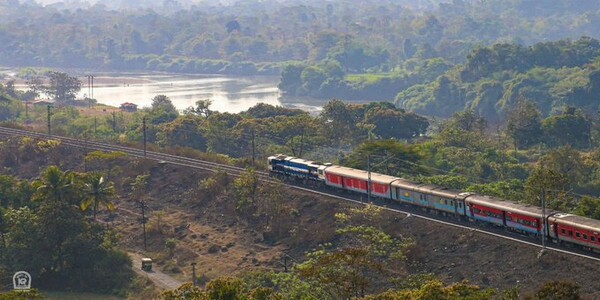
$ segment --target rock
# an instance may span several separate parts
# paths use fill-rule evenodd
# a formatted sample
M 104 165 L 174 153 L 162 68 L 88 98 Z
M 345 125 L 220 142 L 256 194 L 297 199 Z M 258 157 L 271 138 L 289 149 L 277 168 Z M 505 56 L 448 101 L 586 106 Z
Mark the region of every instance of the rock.
M 221 248 L 217 245 L 211 245 L 208 250 L 208 253 L 217 253 L 220 249 Z

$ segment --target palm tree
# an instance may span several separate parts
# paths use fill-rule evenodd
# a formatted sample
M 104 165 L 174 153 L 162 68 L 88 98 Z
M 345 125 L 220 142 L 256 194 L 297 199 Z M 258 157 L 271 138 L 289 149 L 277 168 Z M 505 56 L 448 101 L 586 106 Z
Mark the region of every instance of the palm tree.
M 115 194 L 115 191 L 113 183 L 108 181 L 105 181 L 103 176 L 96 173 L 86 178 L 84 185 L 85 187 L 85 197 L 81 203 L 80 206 L 83 211 L 87 210 L 93 203 L 93 215 L 95 221 L 98 207 L 101 204 L 105 205 L 109 211 L 114 210 L 114 207 L 110 200 Z
M 75 186 L 73 173 L 69 172 L 63 172 L 56 166 L 49 166 L 43 173 L 36 191 L 34 198 L 34 200 L 44 200 L 56 202 L 61 202 L 66 201 L 70 203 L 75 199 Z

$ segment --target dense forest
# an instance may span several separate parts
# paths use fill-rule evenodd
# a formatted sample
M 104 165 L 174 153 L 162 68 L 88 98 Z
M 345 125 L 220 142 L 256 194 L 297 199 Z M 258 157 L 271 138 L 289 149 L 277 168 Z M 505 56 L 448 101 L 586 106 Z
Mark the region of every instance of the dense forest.
M 558 1 L 546 2 L 515 0 L 511 1 L 348 1 L 330 2 L 308 1 L 259 1 L 233 5 L 226 3 L 198 3 L 166 1 L 159 5 L 140 2 L 125 8 L 118 3 L 109 4 L 84 2 L 43 6 L 30 1 L 4 1 L 0 6 L 0 64 L 7 66 L 25 66 L 125 70 L 144 70 L 193 73 L 250 74 L 281 75 L 279 87 L 284 94 L 366 101 L 394 101 L 399 108 L 444 118 L 464 109 L 472 109 L 494 124 L 521 100 L 532 101 L 544 116 L 560 111 L 568 105 L 584 108 L 589 114 L 597 110 L 595 73 L 598 67 L 596 59 L 600 50 L 596 28 L 600 19 L 600 4 L 595 1 Z
M 21 91 L 14 80 L 0 78 L 0 121 L 3 125 L 33 130 L 52 128 L 52 134 L 137 146 L 147 141 L 149 148 L 249 168 L 241 177 L 230 180 L 222 171 L 195 183 L 194 191 L 213 202 L 219 197 L 234 203 L 234 217 L 276 233 L 270 224 L 300 215 L 299 209 L 281 205 L 285 192 L 259 182 L 253 170 L 264 169 L 267 156 L 280 153 L 403 177 L 414 181 L 492 196 L 538 206 L 540 190 L 546 190 L 547 207 L 600 220 L 600 23 L 600 1 L 500 0 L 474 1 L 463 0 L 333 1 L 300 0 L 206 1 L 76 1 L 39 4 L 31 0 L 0 0 L 0 66 L 23 67 L 17 74 L 26 84 L 27 91 Z M 129 256 L 119 248 L 120 236 L 109 221 L 96 219 L 96 215 L 113 208 L 112 199 L 123 198 L 138 203 L 146 191 L 148 175 L 122 175 L 125 154 L 93 152 L 83 158 L 83 173 L 61 168 L 72 150 L 55 141 L 15 138 L 0 143 L 0 278 L 25 268 L 43 283 L 39 287 L 129 295 L 134 277 Z M 429 275 L 408 276 L 405 272 L 406 258 L 416 243 L 378 227 L 382 212 L 370 206 L 335 213 L 334 239 L 311 250 L 290 272 L 256 271 L 234 277 L 213 278 L 203 291 L 189 285 L 162 294 L 163 299 L 212 299 L 227 297 L 234 299 L 430 299 L 434 294 L 443 299 L 517 299 L 519 288 L 503 291 L 462 283 L 447 284 Z M 301 110 L 260 104 L 238 114 L 213 111 L 210 99 L 197 100 L 196 105 L 179 112 L 167 96 L 155 95 L 150 106 L 134 112 L 117 112 L 91 100 L 74 98 L 83 84 L 67 73 L 70 68 L 125 71 L 136 70 L 193 73 L 280 76 L 279 89 L 286 95 L 331 99 L 316 116 Z M 529 296 L 532 300 L 562 295 L 578 299 L 579 286 L 565 282 L 550 282 Z M 57 101 L 54 107 L 29 105 L 42 91 Z M 160 245 L 166 261 L 173 258 L 178 239 Z M 26 178 L 17 172 L 26 165 L 34 169 Z M 361 100 L 363 104 L 349 104 L 343 100 Z M 98 170 L 88 172 L 96 159 Z M 142 159 L 131 166 L 145 166 Z
M 597 37 L 598 11 L 600 5 L 595 1 L 561 1 L 543 2 L 524 0 L 509 1 L 430 1 L 431 10 L 424 9 L 423 1 L 341 1 L 337 2 L 309 1 L 246 1 L 229 6 L 203 2 L 186 9 L 168 9 L 176 1 L 165 1 L 162 8 L 115 11 L 100 2 L 90 7 L 41 6 L 31 2 L 4 1 L 0 15 L 0 39 L 2 64 L 43 66 L 78 67 L 143 68 L 178 71 L 202 71 L 196 60 L 223 60 L 235 62 L 246 61 L 257 63 L 297 60 L 314 63 L 326 59 L 340 63 L 343 69 L 354 72 L 370 70 L 392 70 L 405 60 L 439 57 L 453 63 L 463 62 L 471 49 L 478 45 L 488 45 L 498 42 L 512 42 L 523 45 L 530 45 L 541 41 L 584 36 Z
M 600 217 L 600 168 L 598 161 L 600 141 L 600 120 L 598 115 L 590 115 L 583 109 L 568 105 L 550 115 L 536 107 L 536 102 L 522 97 L 517 98 L 500 123 L 493 123 L 473 109 L 458 112 L 441 121 L 398 108 L 390 102 L 372 102 L 368 104 L 348 104 L 338 100 L 331 100 L 317 116 L 303 111 L 261 104 L 237 114 L 212 111 L 210 100 L 201 100 L 180 114 L 166 95 L 156 95 L 151 106 L 135 113 L 119 114 L 106 114 L 100 117 L 81 113 L 77 106 L 61 104 L 52 111 L 51 120 L 52 130 L 55 134 L 139 144 L 143 139 L 143 119 L 146 119 L 146 137 L 149 142 L 164 148 L 190 148 L 204 152 L 223 154 L 230 158 L 241 159 L 251 166 L 260 167 L 265 158 L 276 153 L 288 153 L 295 156 L 339 163 L 366 170 L 365 153 L 370 153 L 375 161 L 373 170 L 383 173 L 533 204 L 537 203 L 537 194 L 541 186 L 557 191 L 549 202 L 551 207 L 596 218 Z M 26 113 L 22 102 L 32 91 L 20 92 L 10 85 L 2 85 L 0 90 L 4 100 L 1 106 L 2 120 L 38 124 L 46 129 L 47 113 L 45 106 Z M 376 160 L 391 155 L 397 158 L 378 166 Z M 54 71 L 51 76 L 70 82 L 66 74 Z M 71 100 L 73 105 L 83 101 Z M 50 85 L 45 89 L 56 89 Z

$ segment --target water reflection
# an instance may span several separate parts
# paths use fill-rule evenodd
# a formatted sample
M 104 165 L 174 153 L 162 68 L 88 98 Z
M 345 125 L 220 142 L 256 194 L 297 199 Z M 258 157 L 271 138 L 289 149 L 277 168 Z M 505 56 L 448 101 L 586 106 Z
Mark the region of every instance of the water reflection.
M 318 100 L 309 101 L 301 98 L 287 97 L 283 99 L 277 87 L 279 78 L 275 76 L 252 76 L 232 77 L 216 75 L 182 75 L 172 74 L 149 75 L 145 74 L 135 75 L 108 74 L 100 76 L 95 76 L 93 95 L 100 103 L 117 106 L 124 102 L 134 103 L 141 107 L 149 107 L 154 96 L 161 94 L 168 96 L 176 107 L 181 110 L 195 105 L 196 100 L 209 99 L 213 101 L 212 110 L 235 113 L 243 111 L 259 103 L 263 103 L 301 109 L 313 112 L 317 112 L 326 101 Z M 78 97 L 83 97 L 89 93 L 87 82 L 82 80 L 83 85 Z

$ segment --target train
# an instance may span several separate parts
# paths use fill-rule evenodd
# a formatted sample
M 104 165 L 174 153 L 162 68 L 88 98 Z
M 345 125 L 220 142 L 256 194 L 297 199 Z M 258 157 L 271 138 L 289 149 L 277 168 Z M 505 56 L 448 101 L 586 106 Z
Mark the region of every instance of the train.
M 552 210 L 543 211 L 540 207 L 521 204 L 500 198 L 449 189 L 441 186 L 417 183 L 398 177 L 325 163 L 306 160 L 281 154 L 268 157 L 269 175 L 283 179 L 295 179 L 307 185 L 319 185 L 342 191 L 347 191 L 370 196 L 407 205 L 430 212 L 473 222 L 492 225 L 560 244 L 566 244 L 594 252 L 600 252 L 600 220 L 593 219 Z

